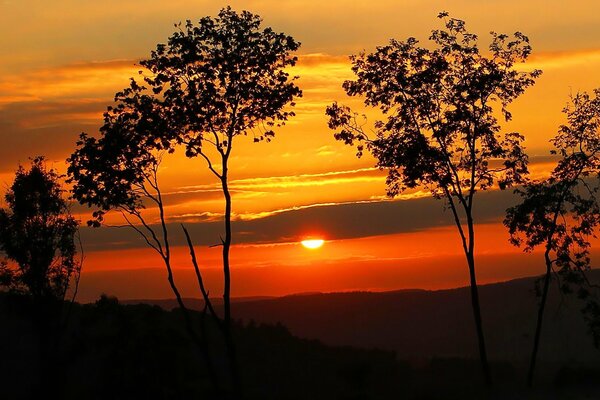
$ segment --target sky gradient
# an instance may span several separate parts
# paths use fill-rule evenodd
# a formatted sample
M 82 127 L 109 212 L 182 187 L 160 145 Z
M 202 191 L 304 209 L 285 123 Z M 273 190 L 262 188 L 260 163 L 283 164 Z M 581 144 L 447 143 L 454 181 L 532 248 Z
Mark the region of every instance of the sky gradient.
M 297 116 L 277 132 L 273 142 L 256 144 L 242 140 L 237 141 L 231 164 L 235 235 L 232 255 L 234 296 L 275 295 L 309 291 L 358 290 L 387 290 L 411 287 L 434 288 L 461 286 L 467 283 L 467 272 L 450 215 L 425 192 L 416 190 L 390 202 L 385 196 L 385 172 L 374 170 L 372 157 L 355 158 L 355 150 L 333 140 L 323 109 L 334 100 L 358 107 L 358 101 L 345 98 L 340 84 L 352 76 L 348 55 L 386 43 L 391 37 L 402 40 L 413 35 L 426 45 L 429 32 L 440 27 L 436 14 L 443 10 L 437 1 L 402 1 L 212 1 L 66 1 L 0 0 L 0 105 L 0 182 L 7 187 L 18 164 L 37 154 L 46 155 L 54 167 L 62 171 L 80 132 L 96 133 L 115 92 L 127 86 L 129 77 L 138 74 L 135 64 L 173 32 L 173 23 L 215 14 L 228 3 L 237 10 L 246 9 L 263 16 L 264 24 L 302 41 L 298 65 L 293 71 L 305 96 L 296 105 Z M 455 1 L 443 8 L 453 16 L 466 20 L 468 29 L 480 35 L 480 47 L 487 46 L 490 30 L 509 33 L 519 30 L 529 36 L 534 51 L 528 63 L 518 68 L 544 70 L 537 83 L 510 107 L 515 119 L 503 126 L 503 131 L 518 131 L 525 135 L 533 176 L 543 176 L 553 165 L 548 142 L 564 119 L 561 112 L 570 94 L 600 87 L 600 5 L 595 1 L 578 1 L 576 5 L 561 1 L 468 1 Z M 200 159 L 189 160 L 178 152 L 165 160 L 159 178 L 166 194 L 167 214 L 175 235 L 177 280 L 187 296 L 196 296 L 190 263 L 176 224 L 186 222 L 194 239 L 213 294 L 220 292 L 218 249 L 207 247 L 218 242 L 223 204 L 217 183 Z M 104 291 L 125 298 L 171 297 L 160 259 L 131 232 L 114 228 L 82 229 L 86 258 L 81 285 L 81 301 L 91 301 Z M 478 241 L 480 281 L 489 282 L 542 272 L 541 260 L 511 247 L 501 223 L 504 210 L 516 200 L 508 191 L 480 194 L 477 216 L 481 237 Z M 298 242 L 309 235 L 327 240 L 323 247 L 314 251 L 303 248 Z M 72 209 L 84 222 L 90 212 L 77 204 Z

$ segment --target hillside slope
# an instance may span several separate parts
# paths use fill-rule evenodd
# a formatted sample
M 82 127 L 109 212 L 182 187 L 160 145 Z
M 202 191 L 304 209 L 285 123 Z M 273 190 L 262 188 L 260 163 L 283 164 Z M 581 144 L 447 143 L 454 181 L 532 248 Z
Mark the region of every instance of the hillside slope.
M 469 288 L 465 288 L 433 291 L 419 290 L 405 290 L 389 292 L 364 292 L 304 294 L 256 300 L 251 299 L 235 302 L 233 309 L 234 317 L 242 320 L 284 324 L 295 336 L 320 340 L 327 344 L 395 350 L 399 358 L 416 360 L 437 357 L 477 357 L 475 332 L 470 302 Z M 527 363 L 532 341 L 538 300 L 534 292 L 535 278 L 526 278 L 501 283 L 482 285 L 480 291 L 485 331 L 491 358 L 510 361 L 519 367 Z M 551 289 L 543 330 L 540 358 L 545 365 L 600 365 L 600 351 L 595 349 L 579 310 L 581 306 L 576 299 L 560 295 L 555 284 Z M 145 301 L 167 308 L 175 307 L 175 303 L 170 300 Z M 594 270 L 590 274 L 591 280 L 600 281 L 600 270 Z M 202 307 L 202 301 L 196 299 L 191 305 L 196 308 Z

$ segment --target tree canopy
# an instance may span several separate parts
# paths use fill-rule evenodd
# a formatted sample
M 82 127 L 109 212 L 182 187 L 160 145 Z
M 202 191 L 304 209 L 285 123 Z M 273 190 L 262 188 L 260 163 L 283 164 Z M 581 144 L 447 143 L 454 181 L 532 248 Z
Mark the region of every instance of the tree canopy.
M 351 57 L 356 80 L 344 82 L 343 87 L 349 96 L 364 96 L 365 106 L 378 108 L 387 118 L 374 122 L 374 138 L 364 130 L 359 115 L 346 106 L 335 103 L 327 109 L 330 128 L 337 130 L 335 137 L 346 144 L 358 144 L 358 156 L 362 154 L 365 144 L 377 160 L 377 166 L 388 170 L 388 192 L 391 197 L 407 189 L 425 185 L 435 197 L 456 196 L 460 202 L 467 201 L 475 191 L 489 189 L 497 178 L 502 188 L 521 181 L 527 170 L 527 158 L 521 146 L 524 137 L 518 133 L 508 133 L 500 137 L 500 127 L 492 105 L 498 103 L 505 119 L 512 118 L 507 106 L 530 86 L 542 71 L 520 72 L 514 68 L 516 63 L 525 61 L 531 53 L 528 37 L 517 31 L 513 37 L 492 32 L 492 41 L 489 47 L 490 55 L 482 54 L 477 44 L 478 37 L 466 30 L 464 21 L 448 17 L 448 13 L 441 13 L 438 17 L 444 19 L 446 29 L 433 31 L 430 39 L 436 47 L 432 50 L 422 47 L 414 37 L 403 41 L 391 40 L 388 45 L 379 47 L 371 54 L 362 53 Z
M 572 98 L 570 104 L 563 110 L 567 118 L 567 124 L 561 125 L 558 134 L 551 141 L 554 147 L 552 153 L 561 156 L 557 164 L 547 179 L 529 182 L 522 188 L 515 190 L 523 198 L 520 204 L 509 209 L 505 221 L 511 235 L 511 242 L 530 251 L 540 245 L 546 245 L 550 251 L 556 253 L 557 257 L 555 261 L 559 268 L 578 269 L 589 263 L 589 241 L 600 221 L 600 205 L 597 198 L 600 180 L 600 137 L 598 130 L 600 123 L 600 90 L 596 90 L 593 98 L 587 93 L 579 93 Z
M 141 61 L 140 79 L 132 78 L 129 87 L 115 95 L 116 105 L 109 107 L 104 116 L 100 139 L 82 133 L 77 149 L 70 158 L 69 172 L 77 200 L 100 209 L 95 215 L 100 222 L 103 212 L 116 208 L 139 209 L 141 205 L 140 198 L 147 194 L 140 186 L 146 181 L 150 171 L 158 165 L 161 152 L 173 152 L 178 145 L 184 145 L 187 157 L 205 157 L 211 171 L 221 178 L 227 171 L 210 160 L 210 147 L 224 157 L 230 157 L 234 136 L 251 135 L 254 141 L 269 140 L 274 136 L 274 128 L 283 124 L 295 113 L 285 107 L 294 105 L 293 99 L 301 95 L 301 91 L 294 83 L 295 77 L 290 77 L 285 68 L 295 65 L 297 58 L 291 55 L 300 45 L 291 37 L 268 28 L 261 29 L 261 18 L 246 11 L 239 13 L 225 7 L 216 18 L 204 17 L 196 25 L 189 21 L 176 25 L 177 30 L 168 40 L 167 44 L 159 44 L 149 58 Z
M 37 298 L 47 298 L 64 299 L 72 276 L 78 276 L 80 265 L 75 258 L 76 252 L 75 236 L 78 228 L 78 221 L 71 215 L 60 184 L 61 177 L 55 170 L 46 168 L 44 158 L 39 157 L 32 160 L 31 168 L 27 170 L 21 165 L 16 172 L 15 178 L 5 196 L 7 207 L 0 210 L 0 247 L 9 262 L 2 266 L 2 280 L 5 285 L 17 290 L 26 292 Z

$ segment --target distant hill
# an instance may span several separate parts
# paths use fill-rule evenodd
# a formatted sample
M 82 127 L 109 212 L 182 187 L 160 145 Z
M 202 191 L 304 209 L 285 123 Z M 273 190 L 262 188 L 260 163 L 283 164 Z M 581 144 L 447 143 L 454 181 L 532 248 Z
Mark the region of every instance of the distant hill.
M 142 304 L 146 304 L 158 306 L 166 310 L 171 310 L 179 307 L 176 299 L 133 299 L 131 300 L 119 300 L 121 304 L 129 305 Z M 251 302 L 266 300 L 276 299 L 279 297 L 271 296 L 251 296 L 247 297 L 241 297 L 233 298 L 232 302 L 236 303 Z M 187 308 L 195 310 L 203 310 L 204 300 L 199 298 L 182 298 Z M 219 297 L 215 298 L 211 298 L 211 300 L 214 305 L 223 305 L 223 299 Z
M 234 318 L 272 323 L 279 322 L 289 328 L 292 334 L 302 338 L 317 339 L 329 345 L 348 345 L 366 348 L 377 348 L 395 351 L 399 359 L 409 359 L 415 362 L 435 357 L 477 357 L 476 340 L 468 287 L 448 290 L 403 290 L 388 292 L 359 292 L 303 294 L 263 299 L 237 299 L 233 307 Z M 538 299 L 534 293 L 535 278 L 524 278 L 501 283 L 483 285 L 479 288 L 488 350 L 492 359 L 509 361 L 517 366 L 526 366 L 531 348 Z M 595 349 L 579 310 L 581 306 L 576 299 L 559 295 L 556 285 L 552 285 L 544 324 L 540 353 L 541 366 L 554 369 L 561 365 L 600 365 L 600 351 Z M 149 301 L 143 301 L 170 309 L 177 304 L 170 300 Z M 590 272 L 590 279 L 600 283 L 600 269 Z M 200 299 L 190 305 L 198 310 L 204 304 Z

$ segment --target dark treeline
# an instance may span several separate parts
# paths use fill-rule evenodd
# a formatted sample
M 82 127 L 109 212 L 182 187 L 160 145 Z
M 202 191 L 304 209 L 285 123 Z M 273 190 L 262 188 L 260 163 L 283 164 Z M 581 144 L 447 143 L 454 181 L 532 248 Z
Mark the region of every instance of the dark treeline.
M 116 298 L 103 296 L 96 303 L 74 306 L 71 321 L 51 366 L 57 371 L 51 387 L 42 388 L 44 393 L 54 392 L 62 399 L 207 399 L 220 398 L 214 391 L 206 370 L 197 361 L 201 354 L 182 325 L 180 310 L 166 311 L 156 306 L 144 305 L 121 305 Z M 392 351 L 325 346 L 318 341 L 295 338 L 283 325 L 248 323 L 234 323 L 234 335 L 239 351 L 240 366 L 244 373 L 245 398 L 252 399 L 457 399 L 481 399 L 486 391 L 482 384 L 473 383 L 469 377 L 477 374 L 479 367 L 476 359 L 438 358 L 414 364 L 397 360 Z M 0 350 L 0 383 L 4 399 L 32 399 L 45 372 L 37 362 L 37 333 L 27 315 L 31 312 L 32 303 L 29 297 L 1 294 L 0 299 Z M 548 387 L 532 391 L 525 390 L 520 376 L 509 363 L 492 362 L 498 395 L 508 398 L 565 399 L 593 394 L 599 370 L 562 368 L 556 375 L 541 378 L 550 382 Z M 213 356 L 221 368 L 227 368 L 227 357 L 223 343 L 212 348 Z M 213 325 L 208 332 L 214 340 L 220 336 Z M 199 318 L 201 313 L 192 310 L 193 318 Z

